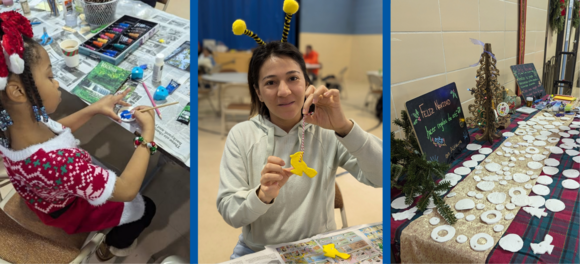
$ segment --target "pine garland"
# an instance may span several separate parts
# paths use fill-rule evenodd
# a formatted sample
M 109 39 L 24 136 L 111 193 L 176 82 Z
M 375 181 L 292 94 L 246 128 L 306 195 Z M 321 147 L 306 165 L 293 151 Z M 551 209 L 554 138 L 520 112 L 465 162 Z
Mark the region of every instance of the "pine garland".
M 405 110 L 401 111 L 401 119 L 397 119 L 393 122 L 398 126 L 402 128 L 405 134 L 405 139 L 397 139 L 392 131 L 391 134 L 391 186 L 401 190 L 405 195 L 405 202 L 410 205 L 416 196 L 422 196 L 417 203 L 417 209 L 424 212 L 432 199 L 437 209 L 446 221 L 451 225 L 455 224 L 457 220 L 450 208 L 445 202 L 440 195 L 447 192 L 450 188 L 450 183 L 446 181 L 437 183 L 435 181 L 444 177 L 445 173 L 450 167 L 448 164 L 427 160 L 425 155 L 421 154 L 417 138 L 416 139 L 410 119 Z M 405 184 L 401 186 L 399 182 L 403 174 L 405 177 Z
M 550 26 L 555 33 L 560 33 L 564 31 L 565 27 L 565 22 L 567 17 L 566 14 L 566 10 L 569 4 L 569 0 L 550 0 L 550 11 L 549 9 Z M 574 5 L 572 19 L 572 28 L 578 28 L 580 21 L 580 15 L 579 13 L 580 9 L 580 5 L 578 1 L 574 0 Z

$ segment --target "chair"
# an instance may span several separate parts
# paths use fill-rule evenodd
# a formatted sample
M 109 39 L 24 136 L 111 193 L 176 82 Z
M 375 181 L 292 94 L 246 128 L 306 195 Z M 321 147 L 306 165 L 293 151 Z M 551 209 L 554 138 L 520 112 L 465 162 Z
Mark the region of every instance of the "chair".
M 334 208 L 336 209 L 340 209 L 341 214 L 342 226 L 343 224 L 342 228 L 344 228 L 348 227 L 346 215 L 345 208 L 343 200 L 342 194 L 339 187 L 337 183 L 335 183 L 335 199 Z
M 375 99 L 376 100 L 382 95 L 382 91 L 383 79 L 377 75 L 373 74 L 368 74 L 370 89 L 365 98 L 365 108 L 366 106 L 367 108 L 372 101 L 368 99 L 370 97 Z
M 162 4 L 164 5 L 163 10 L 164 11 L 166 11 L 168 4 L 170 0 L 157 0 L 157 2 Z
M 342 88 L 344 88 L 344 86 L 345 74 L 348 68 L 349 67 L 345 67 L 339 72 L 338 77 L 337 77 L 333 75 L 328 76 L 322 79 L 326 84 L 327 88 L 335 88 L 339 90 L 340 92 L 341 98 L 347 98 L 346 90 Z
M 5 263 L 80 263 L 85 261 L 94 253 L 104 236 L 102 232 L 84 233 L 69 235 L 61 229 L 44 225 L 36 215 L 35 213 L 31 211 L 20 196 L 12 189 L 3 200 L 0 196 L 0 238 L 0 262 Z M 5 174 L 0 176 L 0 181 L 4 181 L 0 186 L 0 188 L 11 184 L 8 178 Z
M 220 95 L 221 105 L 221 134 L 223 139 L 227 134 L 226 119 L 226 115 L 243 115 L 247 118 L 249 115 L 251 109 L 249 88 L 247 84 L 237 84 L 229 83 L 223 85 L 221 89 Z

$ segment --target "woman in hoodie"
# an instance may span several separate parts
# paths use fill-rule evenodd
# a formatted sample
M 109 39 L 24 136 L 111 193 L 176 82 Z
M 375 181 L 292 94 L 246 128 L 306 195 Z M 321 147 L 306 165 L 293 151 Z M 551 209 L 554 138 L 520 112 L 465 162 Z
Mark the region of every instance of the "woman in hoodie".
M 298 50 L 293 45 L 286 42 L 272 42 L 261 46 L 254 51 L 249 67 L 248 80 L 252 100 L 251 119 L 234 126 L 228 134 L 220 168 L 220 183 L 217 201 L 218 210 L 227 223 L 235 228 L 244 227 L 231 259 L 262 250 L 267 245 L 296 241 L 336 229 L 334 214 L 335 180 L 337 168 L 342 167 L 362 183 L 375 187 L 382 187 L 382 140 L 364 131 L 351 119 L 347 119 L 341 108 L 338 90 L 311 86 L 308 78 L 304 60 Z M 304 143 L 303 161 L 318 172 L 314 178 L 292 176 L 289 156 L 299 151 Z M 305 111 L 315 104 L 315 110 L 312 115 Z

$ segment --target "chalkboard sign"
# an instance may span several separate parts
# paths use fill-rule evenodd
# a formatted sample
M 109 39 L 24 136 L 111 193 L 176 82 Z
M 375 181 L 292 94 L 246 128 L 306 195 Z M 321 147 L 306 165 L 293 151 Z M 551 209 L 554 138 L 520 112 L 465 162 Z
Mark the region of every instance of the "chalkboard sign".
M 444 163 L 450 163 L 470 142 L 469 132 L 464 121 L 464 116 L 457 90 L 456 84 L 452 83 L 423 95 L 407 102 L 406 107 L 421 149 L 422 153 L 426 155 L 427 159 Z
M 523 95 L 525 100 L 528 97 L 533 97 L 535 101 L 535 99 L 539 99 L 545 95 L 545 90 L 541 82 L 533 63 L 526 64 L 514 65 L 510 67 L 512 71 Z

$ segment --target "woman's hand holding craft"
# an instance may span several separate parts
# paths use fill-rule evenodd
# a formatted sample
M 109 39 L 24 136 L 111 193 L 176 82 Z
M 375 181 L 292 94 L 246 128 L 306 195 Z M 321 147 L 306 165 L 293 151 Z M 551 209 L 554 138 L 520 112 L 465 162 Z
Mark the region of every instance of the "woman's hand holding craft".
M 153 110 L 142 112 L 138 111 L 144 109 L 151 108 L 147 106 L 139 106 L 134 108 L 133 116 L 134 116 L 137 122 L 141 128 L 144 136 L 146 135 L 152 138 L 150 138 L 145 139 L 149 141 L 153 140 L 153 138 L 155 130 L 155 117 L 154 110 Z
M 118 104 L 124 106 L 129 106 L 131 105 L 121 100 L 129 93 L 130 89 L 127 89 L 121 93 L 113 95 L 108 95 L 100 99 L 100 100 L 89 106 L 94 110 L 93 114 L 101 114 L 111 118 L 117 122 L 121 122 L 121 118 L 114 112 L 114 107 Z
M 338 89 L 329 89 L 324 86 L 320 86 L 317 88 L 312 85 L 307 88 L 305 95 L 307 97 L 303 109 L 303 114 L 305 114 L 313 103 L 316 107 L 313 115 L 305 115 L 305 121 L 323 128 L 333 130 L 338 134 L 345 137 L 350 131 L 354 125 L 354 123 L 348 119 L 347 119 L 342 110 L 340 103 L 340 95 Z
M 269 156 L 267 162 L 261 173 L 261 178 L 260 182 L 261 186 L 257 189 L 257 194 L 260 200 L 265 203 L 269 204 L 278 196 L 280 189 L 287 182 L 289 177 L 294 174 L 290 172 L 293 168 L 281 168 L 286 164 L 280 157 Z

